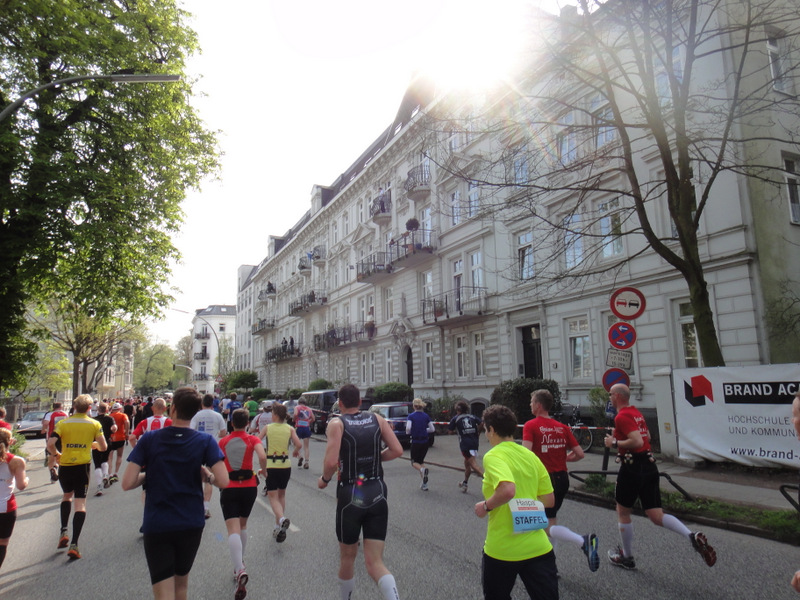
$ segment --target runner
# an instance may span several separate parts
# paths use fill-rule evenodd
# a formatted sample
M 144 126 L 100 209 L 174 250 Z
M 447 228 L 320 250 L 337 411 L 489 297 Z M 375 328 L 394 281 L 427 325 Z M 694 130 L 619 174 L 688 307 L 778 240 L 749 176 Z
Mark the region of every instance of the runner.
M 142 485 L 147 479 L 147 489 L 142 530 L 145 552 L 154 598 L 186 599 L 188 591 L 188 577 L 201 541 L 204 525 L 202 479 L 207 476 L 209 467 L 216 486 L 223 489 L 230 482 L 221 451 L 216 441 L 209 436 L 192 430 L 189 426 L 192 417 L 200 410 L 202 400 L 195 389 L 184 387 L 175 391 L 171 408 L 171 424 L 142 436 L 127 458 L 129 462 L 122 479 L 122 489 L 129 490 Z M 146 464 L 146 475 L 141 469 Z
M 286 490 L 291 474 L 291 461 L 287 451 L 290 440 L 295 448 L 292 456 L 296 458 L 300 453 L 301 443 L 293 427 L 286 423 L 287 408 L 281 404 L 274 404 L 273 409 L 273 422 L 267 425 L 264 429 L 267 439 L 267 480 L 266 485 L 269 502 L 275 517 L 275 527 L 272 533 L 278 543 L 283 542 L 286 538 L 286 532 L 290 525 L 289 519 L 285 517 L 286 497 Z
M 367 572 L 376 583 L 385 600 L 397 600 L 399 596 L 395 580 L 385 565 L 383 559 L 388 520 L 387 488 L 383 478 L 382 462 L 392 460 L 402 455 L 403 450 L 391 427 L 379 414 L 360 411 L 360 393 L 357 387 L 347 383 L 338 390 L 341 414 L 331 419 L 327 427 L 327 441 L 322 474 L 318 481 L 318 488 L 325 489 L 338 469 L 339 473 L 337 485 L 336 533 L 340 548 L 340 564 L 338 575 L 341 599 L 350 599 L 355 587 L 354 566 L 360 539 L 363 533 L 363 547 Z
M 168 417 L 164 416 L 166 409 L 166 401 L 162 398 L 156 398 L 152 404 L 152 409 L 153 415 L 146 418 L 139 422 L 128 440 L 133 448 L 139 439 L 146 433 L 150 431 L 154 431 L 171 425 L 173 421 Z
M 249 416 L 249 420 L 252 420 L 258 414 L 259 408 L 259 402 L 253 399 L 252 395 L 248 394 L 246 396 L 245 402 L 243 407 L 247 409 Z
M 266 454 L 259 438 L 245 432 L 249 419 L 249 411 L 245 409 L 237 409 L 232 416 L 234 431 L 220 441 L 220 447 L 225 457 L 224 461 L 228 472 L 230 483 L 220 494 L 220 503 L 228 534 L 228 544 L 236 582 L 235 600 L 241 600 L 246 597 L 246 585 L 249 579 L 246 572 L 243 559 L 247 541 L 247 523 L 257 496 L 258 479 L 253 472 L 253 455 L 257 455 L 261 468 L 259 473 L 266 475 Z
M 309 470 L 309 462 L 311 430 L 311 426 L 315 420 L 314 413 L 306 404 L 306 400 L 301 396 L 295 409 L 294 414 L 294 419 L 297 435 L 302 440 L 304 456 L 298 459 L 298 467 L 302 467 Z
M 544 509 L 548 520 L 548 526 L 545 530 L 550 537 L 554 550 L 557 550 L 557 542 L 561 541 L 574 544 L 581 548 L 587 559 L 590 571 L 595 572 L 599 567 L 599 558 L 597 553 L 598 541 L 596 534 L 580 535 L 563 526 L 557 525 L 557 515 L 569 488 L 569 477 L 567 469 L 567 462 L 575 462 L 584 458 L 584 452 L 568 426 L 550 417 L 549 412 L 553 408 L 554 400 L 552 393 L 544 388 L 531 393 L 531 410 L 535 418 L 526 422 L 523 428 L 522 445 L 535 453 L 541 460 L 548 472 L 554 491 L 554 506 Z
M 630 406 L 630 389 L 622 384 L 615 384 L 610 391 L 610 399 L 617 412 L 613 434 L 605 436 L 605 447 L 617 449 L 620 465 L 615 494 L 621 545 L 616 551 L 608 550 L 608 557 L 612 564 L 627 569 L 636 569 L 633 554 L 633 525 L 631 517 L 633 507 L 638 497 L 645 513 L 654 524 L 664 527 L 685 537 L 710 568 L 716 561 L 716 553 L 703 533 L 690 531 L 682 522 L 672 515 L 664 514 L 661 505 L 658 469 L 651 452 L 649 431 L 644 418 L 637 408 Z
M 111 416 L 107 415 L 108 405 L 104 402 L 100 402 L 97 407 L 98 415 L 94 418 L 101 424 L 103 431 L 103 435 L 106 442 L 106 450 L 92 449 L 92 457 L 95 469 L 96 489 L 95 496 L 103 496 L 103 490 L 110 486 L 109 473 L 109 466 L 110 444 L 111 436 L 116 430 L 115 420 Z
M 58 465 L 57 456 L 51 453 L 47 449 L 47 443 L 52 435 L 54 430 L 55 424 L 69 415 L 62 409 L 62 404 L 59 402 L 53 402 L 53 410 L 45 414 L 42 423 L 42 433 L 44 433 L 46 438 L 46 453 L 48 457 L 48 469 L 50 473 L 50 479 L 52 484 L 58 481 Z M 61 451 L 60 440 L 59 439 L 56 448 L 59 452 Z
M 457 402 L 455 408 L 457 413 L 449 423 L 448 428 L 451 432 L 455 431 L 458 435 L 460 448 L 464 461 L 464 479 L 457 485 L 463 493 L 467 493 L 469 477 L 473 472 L 483 478 L 483 470 L 478 466 L 477 457 L 479 446 L 479 438 L 482 427 L 481 420 L 468 412 L 469 408 L 464 400 Z
M 406 427 L 406 433 L 411 436 L 410 454 L 412 467 L 418 471 L 422 480 L 419 488 L 424 491 L 428 491 L 428 486 L 429 470 L 424 463 L 429 446 L 429 433 L 436 431 L 428 413 L 424 413 L 425 403 L 421 398 L 415 398 L 412 403 L 414 410 L 407 418 Z
M 221 415 L 213 410 L 213 396 L 206 394 L 202 400 L 202 409 L 192 419 L 190 423 L 190 427 L 195 430 L 209 434 L 216 439 L 221 438 L 227 433 L 227 427 L 225 421 Z M 204 482 L 204 503 L 205 519 L 211 518 L 210 504 L 213 488 L 211 482 Z
M 116 452 L 116 461 L 114 469 L 109 479 L 110 484 L 115 483 L 119 481 L 118 472 L 122 464 L 124 449 L 129 433 L 130 426 L 130 422 L 127 416 L 123 411 L 122 405 L 118 402 L 114 402 L 111 412 L 111 416 L 114 420 L 117 429 L 112 433 L 111 437 L 110 450 L 112 455 Z
M 14 529 L 17 515 L 17 505 L 14 493 L 14 487 L 21 491 L 29 485 L 29 479 L 26 474 L 26 464 L 24 459 L 8 452 L 14 440 L 11 430 L 7 428 L 0 428 L 0 568 L 3 563 L 6 555 L 9 542 Z
M 92 404 L 92 398 L 86 394 L 81 394 L 73 401 L 73 415 L 57 422 L 53 433 L 48 442 L 48 450 L 60 459 L 59 482 L 63 492 L 60 508 L 60 516 L 61 528 L 57 548 L 66 548 L 69 544 L 68 555 L 71 559 L 81 559 L 81 554 L 77 545 L 86 517 L 86 498 L 89 482 L 89 471 L 92 458 L 91 450 L 95 447 L 103 452 L 107 447 L 101 424 L 88 416 L 87 412 Z M 74 500 L 73 534 L 71 541 L 67 533 L 67 527 Z M 59 452 L 56 445 L 60 439 L 63 452 Z

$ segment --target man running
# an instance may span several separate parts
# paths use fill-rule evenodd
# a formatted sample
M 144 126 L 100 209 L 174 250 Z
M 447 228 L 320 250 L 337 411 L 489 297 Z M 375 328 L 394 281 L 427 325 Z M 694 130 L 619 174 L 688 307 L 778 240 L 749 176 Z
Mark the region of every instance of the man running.
M 429 446 L 429 434 L 435 431 L 433 423 L 429 415 L 424 412 L 425 402 L 420 398 L 415 398 L 412 403 L 414 410 L 407 418 L 406 427 L 406 432 L 410 437 L 410 455 L 412 467 L 419 472 L 421 479 L 420 489 L 424 491 L 428 491 L 428 486 L 429 470 L 424 463 Z
M 129 434 L 130 426 L 130 422 L 128 417 L 123 411 L 122 405 L 118 402 L 113 403 L 110 417 L 115 420 L 116 430 L 112 433 L 111 438 L 110 449 L 112 458 L 116 453 L 116 460 L 114 468 L 109 480 L 111 484 L 115 483 L 119 481 L 118 473 L 122 463 L 124 447 Z
M 301 396 L 295 409 L 294 414 L 294 421 L 298 437 L 302 440 L 304 456 L 298 459 L 298 467 L 309 469 L 311 426 L 315 420 L 314 412 L 306 405 L 306 400 Z
M 599 558 L 597 552 L 598 540 L 595 534 L 580 535 L 563 526 L 557 525 L 557 515 L 569 488 L 569 477 L 567 469 L 567 462 L 575 462 L 584 458 L 584 453 L 568 426 L 550 417 L 549 413 L 555 401 L 550 390 L 540 389 L 531 393 L 531 410 L 535 418 L 525 423 L 522 435 L 522 445 L 535 453 L 547 469 L 554 491 L 554 505 L 544 509 L 548 520 L 546 531 L 550 537 L 555 551 L 558 540 L 574 544 L 581 548 L 587 559 L 590 571 L 595 572 L 599 567 Z
M 469 408 L 466 402 L 462 400 L 457 403 L 455 407 L 457 413 L 449 423 L 448 428 L 451 432 L 455 431 L 458 435 L 460 450 L 464 459 L 464 479 L 458 485 L 462 492 L 467 494 L 469 477 L 473 472 L 483 478 L 483 470 L 478 466 L 477 457 L 479 446 L 480 431 L 482 427 L 480 419 L 468 412 Z
M 60 458 L 59 480 L 63 493 L 60 509 L 61 528 L 57 548 L 66 548 L 69 543 L 68 556 L 72 559 L 81 559 L 81 554 L 77 545 L 86 517 L 86 498 L 89 482 L 89 473 L 92 456 L 91 451 L 94 446 L 103 452 L 107 447 L 101 424 L 88 416 L 87 412 L 92 404 L 92 398 L 86 394 L 81 394 L 73 402 L 74 415 L 61 420 L 56 423 L 53 434 L 48 441 L 48 452 Z M 74 498 L 75 511 L 72 523 L 73 531 L 71 542 L 66 532 Z M 63 452 L 59 452 L 56 445 L 60 439 Z
M 50 438 L 53 434 L 56 423 L 69 415 L 62 409 L 62 404 L 59 402 L 54 402 L 52 411 L 46 413 L 42 423 L 42 432 L 46 437 L 46 448 Z M 48 468 L 50 473 L 51 483 L 58 481 L 58 464 L 57 457 L 46 449 L 48 459 Z M 59 452 L 61 451 L 60 441 L 58 441 L 56 447 Z
M 376 583 L 385 600 L 397 600 L 399 596 L 395 580 L 382 561 L 388 523 L 387 487 L 383 480 L 382 461 L 392 460 L 402 455 L 403 450 L 391 427 L 379 414 L 359 411 L 360 393 L 357 387 L 346 383 L 339 391 L 341 414 L 331 419 L 327 427 L 327 441 L 322 474 L 318 481 L 318 488 L 325 489 L 338 468 L 339 476 L 337 486 L 336 533 L 340 546 L 340 566 L 338 574 L 341 598 L 350 599 L 354 589 L 354 563 L 358 552 L 359 538 L 363 535 L 363 546 L 367 572 Z M 387 447 L 381 451 L 381 442 Z
M 112 435 L 116 430 L 115 420 L 107 414 L 108 406 L 105 402 L 100 402 L 97 407 L 98 413 L 95 419 L 101 424 L 103 431 L 103 435 L 106 442 L 106 449 L 103 450 L 92 448 L 92 457 L 95 469 L 96 491 L 94 496 L 103 496 L 103 490 L 110 486 L 109 471 L 110 440 Z
M 154 431 L 171 425 L 173 421 L 168 417 L 164 416 L 166 409 L 166 401 L 162 398 L 156 398 L 152 404 L 152 415 L 140 421 L 129 438 L 129 442 L 133 448 L 139 439 L 146 433 L 150 431 Z
M 633 526 L 631 516 L 637 497 L 651 522 L 684 536 L 701 556 L 709 567 L 716 563 L 716 553 L 703 533 L 690 531 L 682 522 L 672 515 L 664 514 L 661 504 L 658 470 L 651 452 L 649 431 L 644 418 L 638 409 L 630 405 L 630 389 L 622 384 L 615 384 L 610 391 L 610 399 L 617 412 L 613 434 L 605 436 L 605 447 L 617 449 L 620 465 L 615 494 L 621 545 L 616 552 L 609 550 L 608 557 L 612 564 L 627 569 L 635 569 L 636 565 L 633 556 Z
M 228 534 L 228 544 L 236 582 L 235 600 L 241 600 L 246 597 L 246 585 L 249 579 L 245 570 L 243 558 L 247 541 L 247 523 L 257 496 L 258 480 L 253 471 L 254 464 L 253 457 L 255 453 L 261 467 L 260 473 L 266 475 L 266 453 L 259 437 L 247 434 L 245 430 L 249 421 L 249 411 L 245 408 L 236 410 L 232 416 L 234 431 L 220 441 L 220 447 L 225 457 L 224 462 L 228 472 L 230 483 L 220 494 L 220 503 Z
M 206 433 L 217 439 L 226 435 L 227 431 L 227 426 L 224 419 L 220 414 L 213 410 L 213 402 L 214 398 L 209 394 L 205 394 L 202 400 L 202 409 L 191 419 L 190 426 L 194 430 Z M 213 488 L 211 482 L 204 482 L 204 503 L 205 519 L 211 518 L 210 504 Z

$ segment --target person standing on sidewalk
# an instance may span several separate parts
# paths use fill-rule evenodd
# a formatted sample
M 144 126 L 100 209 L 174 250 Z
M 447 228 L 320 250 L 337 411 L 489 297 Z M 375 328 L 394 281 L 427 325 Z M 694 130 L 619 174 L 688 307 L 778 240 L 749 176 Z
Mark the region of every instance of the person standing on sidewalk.
M 463 493 L 467 493 L 469 477 L 473 472 L 483 478 L 483 471 L 479 466 L 477 460 L 480 432 L 482 428 L 481 420 L 468 412 L 469 408 L 466 402 L 462 400 L 457 403 L 455 407 L 457 414 L 453 417 L 448 426 L 450 432 L 457 432 L 460 450 L 464 459 L 464 480 L 457 485 Z
M 362 532 L 364 554 L 367 572 L 378 586 L 384 600 L 399 600 L 395 579 L 382 561 L 388 524 L 387 488 L 383 478 L 382 462 L 392 460 L 402 455 L 403 450 L 390 425 L 380 415 L 360 410 L 360 392 L 355 385 L 345 384 L 338 392 L 341 414 L 331 419 L 326 429 L 327 443 L 323 464 L 323 471 L 318 481 L 318 489 L 325 489 L 338 469 L 336 521 L 336 533 L 340 548 L 339 587 L 342 600 L 349 600 L 354 590 L 354 565 Z
M 406 428 L 406 432 L 411 438 L 410 450 L 411 464 L 414 469 L 418 470 L 422 481 L 420 487 L 421 490 L 428 491 L 428 486 L 429 470 L 424 463 L 429 446 L 429 434 L 435 430 L 433 423 L 429 415 L 424 412 L 425 402 L 420 398 L 415 398 L 412 403 L 414 410 L 407 418 Z
M 60 459 L 59 481 L 63 494 L 60 506 L 60 517 L 61 527 L 57 548 L 62 549 L 69 545 L 68 556 L 74 560 L 81 558 L 78 542 L 86 517 L 86 499 L 89 483 L 90 464 L 92 460 L 92 448 L 105 452 L 107 447 L 101 424 L 88 416 L 87 412 L 92 404 L 92 398 L 86 394 L 81 394 L 73 402 L 73 415 L 56 423 L 53 434 L 48 441 L 48 451 Z M 67 532 L 69 518 L 74 500 L 73 532 L 71 542 Z M 60 439 L 63 452 L 57 451 L 57 443 Z
M 659 473 L 651 452 L 649 431 L 644 418 L 638 409 L 630 405 L 630 390 L 625 384 L 615 384 L 610 391 L 610 400 L 617 411 L 613 433 L 605 436 L 605 447 L 617 449 L 620 466 L 615 491 L 615 496 L 621 544 L 616 551 L 609 550 L 608 557 L 613 565 L 628 569 L 636 569 L 633 553 L 633 542 L 634 534 L 631 516 L 637 497 L 648 518 L 656 525 L 666 528 L 687 538 L 693 549 L 699 553 L 709 567 L 716 563 L 716 553 L 702 532 L 692 532 L 676 517 L 664 513 L 661 504 Z
M 550 417 L 549 413 L 554 403 L 553 394 L 547 389 L 538 389 L 531 393 L 531 410 L 535 418 L 526 422 L 523 428 L 522 445 L 535 453 L 545 466 L 549 474 L 554 491 L 554 506 L 544 509 L 548 520 L 546 531 L 550 537 L 555 550 L 559 541 L 575 544 L 581 548 L 587 559 L 590 571 L 595 572 L 599 567 L 599 559 L 597 551 L 598 543 L 597 536 L 593 533 L 582 536 L 563 526 L 557 525 L 557 515 L 569 488 L 569 477 L 567 469 L 567 462 L 575 462 L 584 458 L 584 453 L 568 426 Z

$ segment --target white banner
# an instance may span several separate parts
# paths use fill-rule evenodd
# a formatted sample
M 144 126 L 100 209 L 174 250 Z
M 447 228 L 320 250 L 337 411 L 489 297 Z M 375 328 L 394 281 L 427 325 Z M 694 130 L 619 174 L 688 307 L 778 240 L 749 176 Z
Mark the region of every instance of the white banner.
M 794 396 L 800 389 L 800 365 L 794 364 L 761 366 L 677 369 L 672 372 L 672 377 L 679 456 L 686 459 L 704 459 L 712 461 L 731 461 L 753 466 L 800 468 L 800 446 L 791 419 L 791 406 Z

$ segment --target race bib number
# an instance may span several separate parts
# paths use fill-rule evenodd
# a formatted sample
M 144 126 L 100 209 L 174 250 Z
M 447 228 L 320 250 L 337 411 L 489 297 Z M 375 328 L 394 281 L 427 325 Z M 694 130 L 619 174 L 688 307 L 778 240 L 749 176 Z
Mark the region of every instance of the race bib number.
M 514 533 L 524 533 L 546 528 L 548 524 L 548 520 L 542 503 L 532 499 L 514 498 L 509 503 Z

